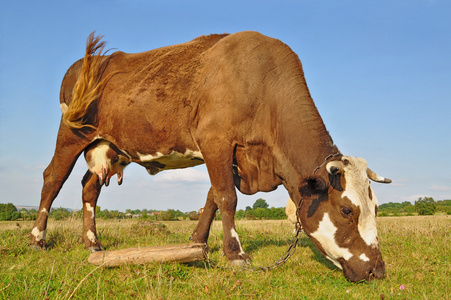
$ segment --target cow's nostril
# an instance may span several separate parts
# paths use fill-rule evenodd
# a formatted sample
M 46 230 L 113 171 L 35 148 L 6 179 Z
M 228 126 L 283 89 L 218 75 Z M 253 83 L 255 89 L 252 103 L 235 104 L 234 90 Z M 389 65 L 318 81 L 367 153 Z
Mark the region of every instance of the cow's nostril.
M 368 273 L 368 280 L 370 281 L 374 279 L 378 279 L 386 277 L 385 276 L 385 269 L 379 269 L 375 268 L 377 269 L 371 269 Z
M 376 277 L 374 273 L 373 269 L 370 269 L 368 273 L 368 281 L 371 281 L 375 279 Z

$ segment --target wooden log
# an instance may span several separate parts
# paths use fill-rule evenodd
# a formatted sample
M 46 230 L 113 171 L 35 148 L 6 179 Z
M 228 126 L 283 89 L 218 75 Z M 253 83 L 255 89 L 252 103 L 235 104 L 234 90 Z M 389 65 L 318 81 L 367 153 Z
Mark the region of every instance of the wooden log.
M 159 263 L 164 262 L 177 262 L 184 263 L 202 260 L 206 259 L 206 253 L 207 245 L 203 243 L 193 243 L 191 244 L 182 244 L 163 246 L 132 248 L 110 251 L 102 251 L 91 253 L 88 259 L 89 262 L 98 266 L 103 264 L 110 267 L 123 265 L 124 264 L 143 264 L 155 262 Z

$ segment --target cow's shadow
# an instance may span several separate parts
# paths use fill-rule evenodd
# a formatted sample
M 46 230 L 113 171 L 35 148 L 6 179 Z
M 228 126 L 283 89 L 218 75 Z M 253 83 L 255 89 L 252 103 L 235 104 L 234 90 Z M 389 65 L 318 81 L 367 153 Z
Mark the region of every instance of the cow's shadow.
M 311 249 L 313 253 L 313 258 L 317 261 L 325 265 L 328 269 L 335 270 L 339 270 L 339 268 L 334 265 L 334 264 L 324 257 L 324 256 L 318 249 L 314 244 L 308 237 L 304 235 L 301 239 L 300 244 L 301 247 L 307 247 Z
M 270 246 L 276 246 L 281 247 L 286 246 L 287 251 L 292 241 L 292 238 L 282 239 L 270 239 L 266 238 L 256 238 L 251 240 L 247 239 L 243 246 L 245 252 L 252 256 L 252 254 L 263 247 Z M 306 235 L 302 235 L 299 239 L 297 246 L 298 249 L 299 247 L 306 248 L 310 248 L 312 252 L 312 258 L 317 261 L 325 265 L 328 269 L 333 270 L 339 270 L 335 265 L 325 258 L 310 239 Z M 221 245 L 216 245 L 209 248 L 209 252 L 212 253 L 218 251 L 222 251 Z M 280 258 L 281 256 L 285 254 L 285 251 L 279 254 L 279 256 L 274 256 L 274 262 Z M 199 264 L 200 267 L 204 267 L 204 264 Z M 293 255 L 301 255 L 295 252 Z
M 273 257 L 274 262 L 284 255 L 289 246 L 292 241 L 293 237 L 281 238 L 274 238 L 262 235 L 259 236 L 247 237 L 242 245 L 243 246 L 243 250 L 251 256 L 257 256 L 256 252 L 261 249 L 268 246 L 275 246 L 286 249 L 282 251 Z M 46 249 L 49 250 L 54 248 L 58 245 L 63 248 L 70 248 L 77 244 L 84 244 L 80 235 L 72 235 L 70 239 L 66 234 L 54 229 L 49 235 L 47 240 Z M 298 247 L 306 248 L 307 247 L 311 249 L 312 253 L 311 257 L 315 260 L 323 264 L 330 270 L 339 270 L 335 265 L 325 258 L 310 239 L 304 234 L 299 239 L 297 246 Z M 99 234 L 100 240 L 105 240 L 105 244 L 103 245 L 106 249 L 120 245 L 124 239 L 120 239 L 113 235 L 106 237 L 107 234 L 100 230 Z M 213 243 L 209 245 L 209 253 L 222 252 L 222 243 Z M 189 263 L 187 264 L 189 265 L 197 266 L 205 269 L 205 263 L 200 261 L 199 262 Z M 294 256 L 299 255 L 299 250 L 293 254 Z M 222 239 L 221 235 L 217 238 Z
M 310 248 L 312 252 L 313 259 L 323 264 L 331 270 L 339 270 L 335 265 L 325 258 L 322 254 L 310 239 L 304 234 L 299 239 L 297 246 L 297 248 L 301 247 L 305 248 L 306 247 Z M 282 246 L 286 245 L 287 250 L 292 241 L 292 238 L 288 238 L 284 240 L 276 239 L 255 240 L 251 241 L 246 247 L 246 244 L 244 248 L 247 253 L 252 254 L 256 250 L 262 247 L 270 245 L 278 246 Z M 274 257 L 275 262 L 279 257 Z M 296 253 L 292 255 L 300 255 Z M 281 255 L 286 252 L 279 254 Z

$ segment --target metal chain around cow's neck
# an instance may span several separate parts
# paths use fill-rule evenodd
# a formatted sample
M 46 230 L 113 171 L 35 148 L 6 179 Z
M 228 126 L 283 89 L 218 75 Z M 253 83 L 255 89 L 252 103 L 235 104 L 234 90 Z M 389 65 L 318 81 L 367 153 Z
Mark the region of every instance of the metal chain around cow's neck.
M 281 257 L 272 264 L 268 266 L 255 266 L 245 267 L 238 270 L 263 271 L 268 271 L 276 268 L 283 264 L 294 254 L 303 230 L 302 224 L 300 218 L 300 211 L 303 204 L 303 199 L 301 198 L 297 207 L 296 212 L 296 216 L 297 220 L 296 224 L 296 232 L 289 245 L 288 248 Z M 221 267 L 219 266 L 209 258 L 207 252 L 204 253 L 206 258 L 204 261 L 212 267 L 224 269 L 231 269 L 236 270 L 236 268 L 230 267 Z M 312 174 L 315 174 L 317 170 L 324 166 L 330 158 L 341 155 L 340 151 L 336 152 L 338 153 L 328 155 L 325 159 L 323 163 L 315 168 Z
M 324 166 L 330 158 L 337 156 L 342 155 L 340 151 L 336 152 L 338 153 L 328 155 L 325 159 L 323 163 L 321 165 L 317 166 L 313 172 L 313 176 L 315 174 L 317 170 Z

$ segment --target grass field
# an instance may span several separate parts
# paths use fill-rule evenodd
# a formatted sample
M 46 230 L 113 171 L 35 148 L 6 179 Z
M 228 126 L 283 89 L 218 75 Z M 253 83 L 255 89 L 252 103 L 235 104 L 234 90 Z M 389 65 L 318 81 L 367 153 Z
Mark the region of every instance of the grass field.
M 80 244 L 81 220 L 49 221 L 47 237 L 50 248 L 46 251 L 33 251 L 27 246 L 33 222 L 0 222 L 0 299 L 213 299 L 450 299 L 450 216 L 392 217 L 378 218 L 379 237 L 388 275 L 384 280 L 356 284 L 348 282 L 339 270 L 323 258 L 306 236 L 302 237 L 296 253 L 283 266 L 268 272 L 240 271 L 207 267 L 204 263 L 184 264 L 171 263 L 167 264 L 129 265 L 115 268 L 97 267 L 88 263 L 87 259 L 90 253 Z M 185 243 L 196 225 L 195 221 L 178 221 L 155 223 L 134 220 L 108 221 L 98 220 L 98 233 L 103 245 L 109 250 L 121 249 L 133 247 Z M 237 228 L 245 251 L 251 255 L 254 265 L 270 265 L 283 254 L 292 236 L 293 226 L 287 221 L 237 221 Z M 210 258 L 222 266 L 228 266 L 222 254 L 222 225 L 215 220 L 209 240 Z

